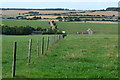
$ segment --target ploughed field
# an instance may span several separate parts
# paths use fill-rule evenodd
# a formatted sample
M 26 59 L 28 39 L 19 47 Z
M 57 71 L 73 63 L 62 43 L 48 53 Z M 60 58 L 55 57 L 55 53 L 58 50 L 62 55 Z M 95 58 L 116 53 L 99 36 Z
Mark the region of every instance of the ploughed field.
M 17 55 L 16 74 L 16 78 L 21 78 L 19 77 L 26 78 L 117 78 L 118 76 L 118 69 L 117 71 L 118 65 L 118 36 L 113 34 L 105 35 L 75 35 L 71 34 L 73 35 L 69 35 L 63 39 L 62 39 L 50 47 L 48 51 L 45 51 L 46 55 L 44 55 L 40 54 L 39 58 L 37 55 L 36 44 L 37 41 L 35 40 L 39 39 L 39 47 L 41 44 L 41 38 L 44 36 L 46 41 L 48 35 L 38 35 L 20 36 L 7 36 L 3 35 L 2 44 L 3 42 L 2 51 L 3 49 L 2 56 L 2 62 L 3 78 L 9 78 L 11 77 L 12 65 L 12 56 L 13 56 L 12 52 L 13 48 L 12 46 L 14 41 L 17 41 Z M 33 40 L 32 50 L 31 59 L 31 64 L 28 65 L 27 63 L 28 47 L 28 40 L 32 38 Z

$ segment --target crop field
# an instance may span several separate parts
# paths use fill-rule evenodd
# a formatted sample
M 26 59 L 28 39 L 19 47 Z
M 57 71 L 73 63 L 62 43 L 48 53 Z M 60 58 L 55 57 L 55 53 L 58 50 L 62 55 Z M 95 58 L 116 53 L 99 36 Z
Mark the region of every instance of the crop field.
M 89 28 L 91 28 L 94 32 L 96 34 L 117 34 L 118 32 L 118 24 L 114 24 L 102 23 L 83 23 L 69 22 L 56 22 L 58 26 L 58 27 L 60 30 L 64 30 L 69 34 L 75 34 L 77 32 L 83 32 L 87 30 Z M 48 21 L 32 20 L 33 21 L 29 20 L 13 20 L 3 19 L 2 22 L 2 24 L 5 24 L 9 26 L 27 26 L 28 25 L 34 27 L 49 28 L 50 26 L 48 23 Z
M 12 52 L 13 48 L 12 46 L 14 41 L 18 41 L 17 54 L 16 74 L 16 78 L 118 78 L 118 69 L 117 71 L 118 65 L 118 36 L 116 35 L 69 35 L 55 44 L 50 47 L 48 51 L 44 52 L 47 54 L 45 55 L 40 54 L 39 58 L 37 55 L 36 46 L 36 41 L 38 38 L 40 43 L 41 42 L 41 38 L 43 35 L 22 36 L 6 36 L 4 35 L 2 41 L 3 39 L 3 43 L 2 50 L 3 50 L 2 55 L 2 63 L 3 69 L 2 67 L 3 73 L 3 78 L 11 78 L 12 64 Z M 28 65 L 27 62 L 28 45 L 28 41 L 31 37 L 33 40 L 31 59 L 31 64 Z M 44 35 L 45 39 L 49 35 Z
M 101 11 L 91 12 L 87 11 L 89 12 L 86 11 L 86 13 L 79 13 L 84 11 L 85 10 L 71 11 L 61 11 L 57 10 L 59 11 L 45 10 L 0 10 L 0 13 L 3 15 L 18 15 L 20 13 L 26 13 L 30 11 L 42 13 L 48 13 L 46 14 L 55 13 L 64 13 L 73 12 L 77 12 L 78 15 L 79 14 L 86 15 L 84 14 L 93 15 L 105 15 L 109 16 L 114 15 L 118 16 L 118 12 L 114 11 Z M 75 14 L 76 14 L 76 13 L 72 13 Z
M 85 15 L 88 15 L 86 14 L 91 15 L 103 15 L 110 16 L 114 15 L 118 16 L 118 12 L 116 11 L 95 11 L 97 12 L 93 12 L 83 13 L 76 13 L 80 15 L 80 14 Z
M 12 15 L 13 14 L 18 15 L 20 13 L 26 13 L 30 11 L 42 13 L 61 13 L 74 12 L 83 12 L 81 11 L 66 11 L 62 10 L 64 11 L 60 10 L 62 11 L 57 10 L 59 11 L 47 10 L 0 10 L 0 13 L 3 15 Z

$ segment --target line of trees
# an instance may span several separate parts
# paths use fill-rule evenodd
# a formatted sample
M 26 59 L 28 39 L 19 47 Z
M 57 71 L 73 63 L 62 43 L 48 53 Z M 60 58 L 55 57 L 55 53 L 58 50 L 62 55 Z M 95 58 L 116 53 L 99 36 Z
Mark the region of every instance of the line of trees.
M 39 27 L 35 28 L 34 28 L 30 26 L 13 26 L 13 27 L 5 25 L 0 25 L 0 34 L 9 35 L 29 35 L 33 33 L 34 31 L 38 31 L 42 34 L 62 34 L 62 31 L 58 30 L 59 29 L 54 29 L 54 30 L 51 28 L 45 28 L 47 29 Z
M 109 7 L 105 10 L 108 11 L 120 11 L 120 7 Z
M 64 18 L 60 17 L 55 18 L 59 20 L 60 21 L 64 21 L 62 20 L 67 21 L 109 21 L 118 22 L 118 21 L 117 17 L 116 19 L 112 19 L 112 17 L 106 18 L 100 18 L 88 17 L 72 17 L 68 16 L 70 17 L 62 17 Z
M 58 8 L 50 8 L 40 9 L 36 9 L 24 8 L 0 8 L 0 10 L 68 10 L 70 9 Z
M 9 35 L 28 35 L 32 33 L 32 31 L 36 30 L 35 29 L 29 26 L 24 26 L 26 27 L 20 26 L 21 27 L 16 26 L 12 27 L 6 25 L 2 25 L 0 26 L 2 30 L 2 34 Z
M 40 9 L 36 9 L 24 8 L 0 8 L 0 10 L 69 10 L 70 12 L 70 9 L 58 8 L 50 8 Z M 98 10 L 90 10 L 93 11 L 120 11 L 120 7 L 107 7 L 109 8 Z M 75 9 L 71 9 L 74 10 L 75 12 Z

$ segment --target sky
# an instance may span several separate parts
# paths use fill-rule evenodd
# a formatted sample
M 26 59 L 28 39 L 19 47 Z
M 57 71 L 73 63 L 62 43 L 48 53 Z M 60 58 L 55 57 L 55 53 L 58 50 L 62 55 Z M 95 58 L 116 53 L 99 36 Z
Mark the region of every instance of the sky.
M 3 8 L 65 8 L 69 9 L 84 10 L 93 10 L 100 9 L 104 9 L 108 7 L 118 7 L 118 4 L 119 0 L 28 0 L 30 1 L 26 0 L 2 0 L 1 3 L 0 7 Z

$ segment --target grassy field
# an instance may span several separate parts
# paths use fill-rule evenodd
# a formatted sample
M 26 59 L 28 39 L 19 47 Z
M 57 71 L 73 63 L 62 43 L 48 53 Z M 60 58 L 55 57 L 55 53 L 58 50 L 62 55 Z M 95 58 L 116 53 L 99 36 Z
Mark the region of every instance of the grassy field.
M 94 32 L 96 34 L 117 34 L 118 32 L 118 24 L 114 24 L 102 23 L 81 23 L 67 22 L 57 22 L 58 27 L 60 30 L 64 30 L 69 34 L 75 34 L 77 32 L 84 32 L 89 28 L 91 28 Z M 25 26 L 29 25 L 33 27 L 50 28 L 48 27 L 50 27 L 47 21 L 33 20 L 10 20 L 4 19 L 3 18 L 2 23 L 10 26 L 19 26 L 17 25 L 21 26 Z
M 118 65 L 118 39 L 117 35 L 69 35 L 64 39 L 61 40 L 55 44 L 50 47 L 49 51 L 45 52 L 48 54 L 46 55 L 41 55 L 38 57 L 37 58 L 36 45 L 36 39 L 42 40 L 41 39 L 42 35 L 36 35 L 32 36 L 3 36 L 3 58 L 2 62 L 3 66 L 2 71 L 3 69 L 3 78 L 10 78 L 11 76 L 12 55 L 12 47 L 13 41 L 17 41 L 18 42 L 17 55 L 17 63 L 16 74 L 16 78 L 20 77 L 25 78 L 118 78 L 118 69 L 117 71 Z M 31 64 L 29 65 L 27 65 L 27 59 L 28 43 L 28 39 L 29 39 L 31 38 L 33 39 L 32 56 Z M 43 37 L 47 37 L 47 34 L 46 36 Z
M 0 80 L 2 77 L 2 72 L 1 74 L 2 70 L 2 36 L 0 34 Z
M 118 69 L 117 71 L 118 65 L 118 34 L 117 36 L 118 30 L 118 26 L 117 24 L 97 23 L 83 23 L 63 22 L 57 22 L 58 28 L 61 30 L 65 30 L 68 34 L 68 36 L 55 44 L 51 44 L 51 46 L 48 51 L 44 52 L 48 54 L 46 55 L 40 55 L 38 58 L 37 54 L 36 45 L 37 39 L 39 39 L 39 47 L 41 44 L 41 38 L 44 36 L 46 41 L 48 35 L 38 35 L 20 36 L 9 36 L 3 35 L 2 40 L 2 68 L 3 78 L 11 78 L 12 64 L 12 58 L 13 42 L 16 41 L 18 42 L 17 53 L 17 63 L 16 74 L 16 78 L 118 78 Z M 25 26 L 29 25 L 33 27 L 36 27 L 49 28 L 49 25 L 47 21 L 33 20 L 8 20 L 3 19 L 3 24 L 11 26 Z M 32 38 L 33 39 L 32 52 L 31 64 L 29 66 L 27 63 L 28 44 L 28 40 Z M 95 35 L 75 35 L 76 32 L 82 32 L 88 30 L 86 29 L 90 28 L 93 30 Z

